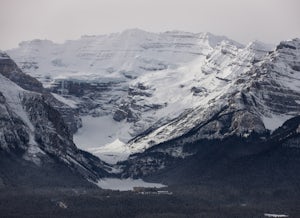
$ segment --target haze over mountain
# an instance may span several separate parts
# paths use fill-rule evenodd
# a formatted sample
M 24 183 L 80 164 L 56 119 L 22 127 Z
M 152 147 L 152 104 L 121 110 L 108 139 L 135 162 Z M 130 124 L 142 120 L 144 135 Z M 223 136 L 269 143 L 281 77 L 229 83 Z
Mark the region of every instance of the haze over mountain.
M 116 0 L 79 0 L 75 2 L 71 0 L 56 0 L 48 1 L 28 0 L 24 1 L 14 0 L 1 0 L 0 15 L 0 26 L 2 31 L 0 43 L 0 49 L 5 50 L 17 47 L 20 41 L 36 39 L 49 39 L 61 43 L 67 40 L 80 38 L 82 34 L 98 35 L 122 31 L 131 28 L 140 28 L 152 32 L 163 32 L 167 30 L 182 30 L 195 33 L 202 32 L 211 32 L 218 35 L 225 35 L 233 39 L 246 44 L 251 41 L 258 40 L 274 44 L 278 44 L 282 40 L 287 40 L 300 36 L 300 19 L 298 11 L 300 4 L 298 0 L 254 0 L 250 1 L 228 0 L 166 0 L 162 1 L 158 0 L 147 1 L 133 0 L 122 1 Z

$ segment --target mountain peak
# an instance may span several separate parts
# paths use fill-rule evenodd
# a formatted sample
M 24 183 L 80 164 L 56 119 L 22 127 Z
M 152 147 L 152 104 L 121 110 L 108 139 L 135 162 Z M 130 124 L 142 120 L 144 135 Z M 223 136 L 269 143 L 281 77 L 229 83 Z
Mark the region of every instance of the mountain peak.
M 289 40 L 280 42 L 280 43 L 276 48 L 276 50 L 285 49 L 290 49 L 295 50 L 300 49 L 300 38 L 296 38 Z
M 210 46 L 215 47 L 222 42 L 228 43 L 233 45 L 239 48 L 243 48 L 244 46 L 244 45 L 231 39 L 226 36 L 219 35 L 215 35 L 209 32 L 205 32 L 201 33 L 198 33 L 199 38 L 200 38 L 207 41 L 208 42 Z
M 0 59 L 10 59 L 10 58 L 7 53 L 4 52 L 0 50 Z
M 137 28 L 129 28 L 131 29 L 126 29 L 121 32 L 121 34 L 125 34 L 126 36 L 126 34 L 133 35 L 140 34 L 144 34 L 151 33 L 144 30 Z
M 252 50 L 261 51 L 270 51 L 274 50 L 275 46 L 276 45 L 270 44 L 269 44 L 256 40 L 251 42 L 245 47 Z
M 45 39 L 32 39 L 34 40 L 24 41 L 20 42 L 19 45 L 20 47 L 25 46 L 45 46 L 45 45 L 47 46 L 55 44 L 53 42 L 53 41 Z

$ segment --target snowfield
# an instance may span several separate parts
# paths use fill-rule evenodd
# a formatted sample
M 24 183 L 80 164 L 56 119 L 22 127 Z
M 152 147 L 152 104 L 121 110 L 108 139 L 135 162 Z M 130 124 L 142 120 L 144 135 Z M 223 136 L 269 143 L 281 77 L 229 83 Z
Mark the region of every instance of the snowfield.
M 85 116 L 81 118 L 83 127 L 79 129 L 77 133 L 73 137 L 73 139 L 78 148 L 88 151 L 99 157 L 106 162 L 111 164 L 115 164 L 119 161 L 125 160 L 132 152 L 125 145 L 127 141 L 131 138 L 127 131 L 126 131 L 129 127 L 128 123 L 123 122 L 119 123 L 113 120 L 111 116 L 94 117 L 90 116 Z

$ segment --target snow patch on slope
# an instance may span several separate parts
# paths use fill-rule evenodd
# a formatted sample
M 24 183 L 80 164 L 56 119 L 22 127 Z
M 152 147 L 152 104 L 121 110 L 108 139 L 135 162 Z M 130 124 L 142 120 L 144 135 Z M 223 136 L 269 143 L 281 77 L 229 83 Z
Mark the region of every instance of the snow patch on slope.
M 125 145 L 127 144 L 123 142 L 118 139 L 117 139 L 111 143 L 106 144 L 106 145 L 95 148 L 88 148 L 88 151 L 99 157 L 99 158 L 107 163 L 112 164 L 116 164 L 117 162 L 126 160 L 133 152 Z
M 273 131 L 282 126 L 284 122 L 285 122 L 289 119 L 293 117 L 294 116 L 284 115 L 277 115 L 273 114 L 269 117 L 264 116 L 263 115 L 262 120 L 264 124 L 266 129 Z
M 88 116 L 83 116 L 82 121 L 83 127 L 79 129 L 77 133 L 74 136 L 74 141 L 76 145 L 80 148 L 87 148 L 85 149 L 93 148 L 105 145 L 113 142 L 117 139 L 122 140 L 120 141 L 127 142 L 131 138 L 127 131 L 128 129 L 127 123 L 123 122 L 122 128 L 120 128 L 120 123 L 115 121 L 109 116 L 96 117 Z
M 0 92 L 2 92 L 6 99 L 6 101 L 11 108 L 24 122 L 31 131 L 34 132 L 34 127 L 30 121 L 27 114 L 22 105 L 22 97 L 27 91 L 18 86 L 14 83 L 5 77 L 0 74 Z
M 90 116 L 83 116 L 82 121 L 83 127 L 79 129 L 77 133 L 73 137 L 73 139 L 78 148 L 88 151 L 95 155 L 99 157 L 103 160 L 108 163 L 115 163 L 119 161 L 124 160 L 131 154 L 129 150 L 124 146 L 131 137 L 128 132 L 129 132 L 129 124 L 125 122 L 120 123 L 113 120 L 111 116 L 94 117 Z
M 26 160 L 31 161 L 38 165 L 40 164 L 40 160 L 39 155 L 40 154 L 44 155 L 45 153 L 39 148 L 37 143 L 35 140 L 35 129 L 29 118 L 27 113 L 23 107 L 22 103 L 22 99 L 24 95 L 29 95 L 34 94 L 23 89 L 2 75 L 0 73 L 0 91 L 4 96 L 6 100 L 6 102 L 10 108 L 24 123 L 28 128 L 27 129 L 29 137 L 28 148 L 26 152 L 22 157 Z
M 77 102 L 70 99 L 64 97 L 60 95 L 53 93 L 51 93 L 56 99 L 72 108 L 77 108 Z

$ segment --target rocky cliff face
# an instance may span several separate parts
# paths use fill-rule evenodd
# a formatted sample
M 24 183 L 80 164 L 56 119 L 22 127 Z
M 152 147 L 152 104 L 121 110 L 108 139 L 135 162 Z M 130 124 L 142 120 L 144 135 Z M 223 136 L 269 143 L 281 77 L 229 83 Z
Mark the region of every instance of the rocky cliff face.
M 59 101 L 50 94 L 37 79 L 23 73 L 13 60 L 5 53 L 0 53 L 0 73 L 4 76 L 12 81 L 24 89 L 30 91 L 36 92 L 42 94 L 45 100 L 60 112 L 65 122 L 68 126 L 69 130 L 73 133 L 77 131 L 77 130 L 81 125 L 81 121 L 78 115 L 77 111 L 65 104 Z
M 101 177 L 108 174 L 105 170 L 107 166 L 97 158 L 78 149 L 72 141 L 72 136 L 60 113 L 48 101 L 48 95 L 44 95 L 42 87 L 40 83 L 26 75 L 22 75 L 22 73 L 8 56 L 2 55 L 0 61 L 2 67 L 0 74 L 0 145 L 0 153 L 6 158 L 10 157 L 16 160 L 28 161 L 41 168 L 47 168 L 48 163 L 55 163 L 64 166 L 64 170 L 68 170 L 79 177 L 95 181 Z M 32 81 L 29 90 L 23 89 L 28 85 L 27 81 Z M 24 88 L 16 84 L 12 80 L 18 80 L 18 83 L 22 83 Z M 11 71 L 10 66 L 15 66 L 17 71 Z M 3 75 L 14 79 L 10 80 Z M 37 88 L 33 87 L 37 83 Z

